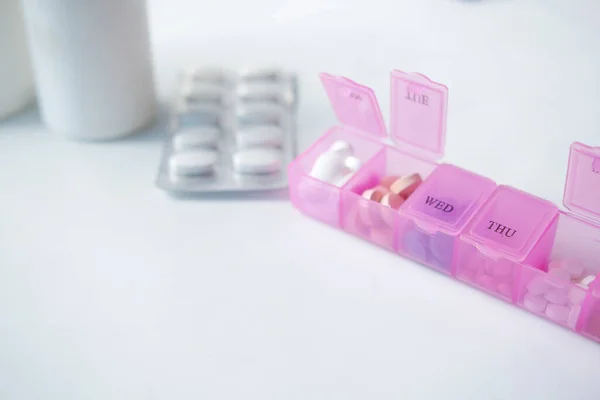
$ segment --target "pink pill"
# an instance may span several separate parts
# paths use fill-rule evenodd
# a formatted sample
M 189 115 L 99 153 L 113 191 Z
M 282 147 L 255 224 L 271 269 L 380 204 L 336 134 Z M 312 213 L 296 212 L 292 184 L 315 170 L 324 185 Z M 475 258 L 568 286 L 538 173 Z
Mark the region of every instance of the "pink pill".
M 395 175 L 389 175 L 391 176 L 386 176 L 381 179 L 380 184 L 380 185 L 389 189 L 392 184 L 399 179 L 400 179 L 400 177 Z
M 467 281 L 472 282 L 476 281 L 476 272 L 472 270 L 468 269 L 463 269 L 460 274 L 461 277 Z
M 352 208 L 344 219 L 346 225 L 345 227 L 348 231 L 359 234 L 364 235 L 369 232 L 369 227 L 363 222 L 363 218 L 360 214 L 361 207 L 357 208 Z
M 571 287 L 568 293 L 569 303 L 574 305 L 578 305 L 582 304 L 586 296 L 586 292 L 579 288 L 573 287 Z
M 535 276 L 527 285 L 527 291 L 533 295 L 536 296 L 544 294 L 550 287 L 546 279 L 542 276 Z
M 507 297 L 511 297 L 512 293 L 512 287 L 510 284 L 504 283 L 500 283 L 497 287 L 498 292 Z
M 475 281 L 478 285 L 483 286 L 485 286 L 486 282 L 491 281 L 493 281 L 491 277 L 487 275 L 483 274 L 479 274 L 476 278 Z
M 539 296 L 532 295 L 531 293 L 527 293 L 524 297 L 523 302 L 523 306 L 527 309 L 531 311 L 536 313 L 540 313 L 544 311 L 548 303 L 543 297 Z
M 561 268 L 555 268 L 550 270 L 549 269 L 548 275 L 549 275 L 561 281 L 566 282 L 570 281 L 571 277 L 570 273 L 566 270 Z
M 382 198 L 385 194 L 389 192 L 390 191 L 386 188 L 382 186 L 378 186 L 366 190 L 362 193 L 362 197 L 368 200 L 371 200 L 376 202 L 380 202 Z
M 568 303 L 568 293 L 565 289 L 555 288 L 551 288 L 546 291 L 544 295 L 545 299 L 551 303 L 560 305 L 564 305 Z
M 496 292 L 496 286 L 494 281 L 492 277 L 484 274 L 480 274 L 476 279 L 476 283 L 480 286 L 490 291 Z
M 390 229 L 381 228 L 377 229 L 372 229 L 370 235 L 371 241 L 381 246 L 388 248 L 392 247 L 393 237 L 393 231 Z
M 389 207 L 395 210 L 396 210 L 406 201 L 402 197 L 393 193 L 387 193 L 382 197 L 381 201 L 381 204 L 385 206 Z
M 567 306 L 549 303 L 547 307 L 545 313 L 549 318 L 555 321 L 560 322 L 567 322 L 571 309 Z
M 569 272 L 572 280 L 576 280 L 582 277 L 585 267 L 583 263 L 578 259 L 567 259 L 562 262 L 563 269 Z

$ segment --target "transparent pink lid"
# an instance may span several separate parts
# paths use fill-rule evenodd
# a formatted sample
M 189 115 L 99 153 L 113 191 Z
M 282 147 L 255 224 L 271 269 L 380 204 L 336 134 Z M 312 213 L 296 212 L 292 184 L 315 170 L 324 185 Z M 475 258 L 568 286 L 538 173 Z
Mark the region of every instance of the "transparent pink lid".
M 391 75 L 391 110 L 390 133 L 391 139 L 406 146 L 430 159 L 438 159 L 443 156 L 445 142 L 448 89 L 443 85 L 430 80 L 422 74 L 393 71 Z M 387 136 L 385 123 L 375 93 L 371 88 L 359 84 L 347 78 L 322 73 L 320 77 L 339 121 L 346 126 L 381 137 Z
M 335 113 L 338 119 L 342 124 L 361 131 L 383 137 L 387 136 L 386 129 L 381 110 L 374 92 L 371 88 L 359 84 L 349 79 L 324 73 L 323 72 L 320 76 Z
M 575 213 L 600 222 L 600 148 L 591 147 L 581 143 L 576 142 L 571 145 L 567 177 L 563 203 L 569 210 Z
M 495 253 L 499 252 L 517 260 L 523 260 L 531 251 L 539 239 L 552 223 L 558 212 L 558 207 L 550 202 L 514 188 L 508 186 L 500 185 L 488 199 L 485 204 L 471 221 L 465 232 L 465 236 L 491 250 Z
M 429 158 L 438 159 L 443 158 L 445 142 L 448 94 L 448 89 L 445 85 L 434 82 L 422 74 L 414 73 L 407 73 L 396 70 L 391 73 L 391 113 L 390 134 L 396 141 L 404 143 L 420 151 L 424 151 Z

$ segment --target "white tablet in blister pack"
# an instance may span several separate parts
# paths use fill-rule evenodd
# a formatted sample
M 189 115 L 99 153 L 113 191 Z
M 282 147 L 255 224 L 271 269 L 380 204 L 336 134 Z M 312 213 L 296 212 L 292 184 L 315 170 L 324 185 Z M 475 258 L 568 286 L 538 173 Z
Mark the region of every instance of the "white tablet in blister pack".
M 296 156 L 296 129 L 297 79 L 295 75 L 279 69 L 251 69 L 240 71 L 207 68 L 183 71 L 180 76 L 177 93 L 171 112 L 170 124 L 157 177 L 157 186 L 169 192 L 180 194 L 252 191 L 263 191 L 285 188 L 287 184 L 286 165 Z

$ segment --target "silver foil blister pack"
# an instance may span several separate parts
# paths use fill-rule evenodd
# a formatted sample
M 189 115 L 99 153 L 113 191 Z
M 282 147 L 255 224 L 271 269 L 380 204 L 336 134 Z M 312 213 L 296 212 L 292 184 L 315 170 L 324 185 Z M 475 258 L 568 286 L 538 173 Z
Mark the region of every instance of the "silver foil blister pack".
M 251 192 L 281 189 L 287 186 L 287 165 L 296 155 L 297 76 L 279 69 L 234 71 L 222 69 L 196 69 L 182 72 L 179 77 L 175 98 L 170 111 L 170 121 L 156 182 L 158 187 L 174 194 L 183 194 L 227 192 Z

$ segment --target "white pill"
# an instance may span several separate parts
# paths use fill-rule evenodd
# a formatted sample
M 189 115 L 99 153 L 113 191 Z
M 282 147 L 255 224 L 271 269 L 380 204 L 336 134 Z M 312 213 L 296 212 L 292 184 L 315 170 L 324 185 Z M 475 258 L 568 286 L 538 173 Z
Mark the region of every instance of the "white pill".
M 579 284 L 581 286 L 587 288 L 595 281 L 596 276 L 594 275 L 588 275 L 581 280 Z
M 257 125 L 244 128 L 239 130 L 236 135 L 236 139 L 238 147 L 243 148 L 266 146 L 278 147 L 282 145 L 283 131 L 280 126 L 272 125 Z
M 357 158 L 352 156 L 348 156 L 344 161 L 344 167 L 351 173 L 356 173 L 362 166 L 362 161 Z
M 223 99 L 225 91 L 222 87 L 210 84 L 198 84 L 197 83 L 187 86 L 182 89 L 182 95 L 187 99 L 193 101 L 198 101 L 221 102 Z
M 254 82 L 252 83 L 247 83 L 240 85 L 236 88 L 237 95 L 242 98 L 249 99 L 267 99 L 278 100 L 282 95 L 285 90 L 284 86 L 276 82 Z
M 351 144 L 345 141 L 341 140 L 338 140 L 333 143 L 332 144 L 327 151 L 330 152 L 334 152 L 338 154 L 339 154 L 345 158 L 351 156 L 353 153 L 353 148 Z
M 568 293 L 566 289 L 558 288 L 549 288 L 544 295 L 545 299 L 549 302 L 555 304 L 563 305 L 568 303 Z
M 270 122 L 279 121 L 282 117 L 284 113 L 284 110 L 281 106 L 274 103 L 248 103 L 238 108 L 238 116 L 242 122 Z
M 201 147 L 216 147 L 220 134 L 220 130 L 216 127 L 209 126 L 205 127 L 187 127 L 176 133 L 173 139 L 173 146 L 176 151 L 181 151 Z
M 334 185 L 341 187 L 345 185 L 355 174 L 359 170 L 363 163 L 355 157 L 349 156 L 343 162 L 343 166 L 342 171 L 338 177 L 339 178 L 334 179 Z
M 550 303 L 547 307 L 545 313 L 549 318 L 555 321 L 560 322 L 567 322 L 571 310 L 568 306 L 554 304 Z
M 254 148 L 237 151 L 233 155 L 233 164 L 235 171 L 241 174 L 264 174 L 273 173 L 279 171 L 281 167 L 281 153 L 279 150 L 268 148 Z
M 544 311 L 548 303 L 543 297 L 539 296 L 532 295 L 531 293 L 527 293 L 524 297 L 523 306 L 527 309 L 533 312 L 540 313 Z
M 333 184 L 337 184 L 344 179 L 347 173 L 344 170 L 344 166 L 345 158 L 343 154 L 333 151 L 326 151 L 317 157 L 313 165 L 309 174 L 311 177 Z
M 494 268 L 491 275 L 497 278 L 502 278 L 511 277 L 512 275 L 513 270 L 511 265 L 509 264 L 500 262 L 500 263 L 495 264 Z
M 170 158 L 170 168 L 173 173 L 177 175 L 200 175 L 212 173 L 217 162 L 218 158 L 218 153 L 215 151 L 207 149 L 202 149 L 191 151 L 173 154 Z

